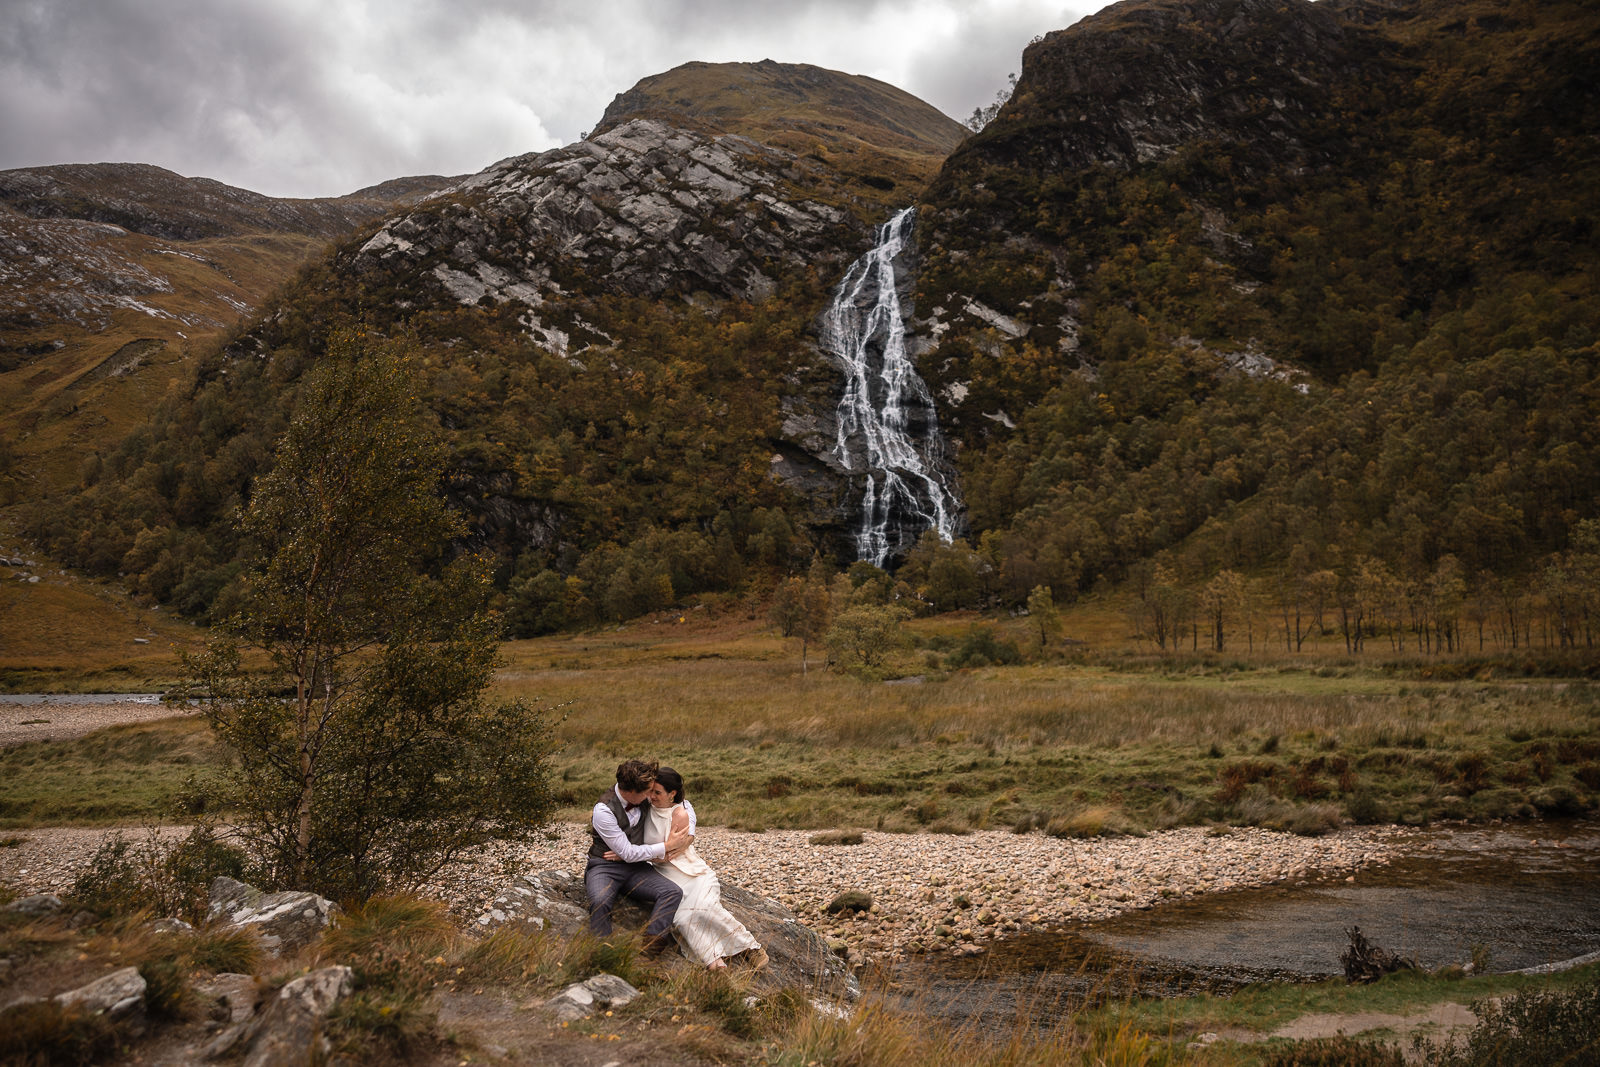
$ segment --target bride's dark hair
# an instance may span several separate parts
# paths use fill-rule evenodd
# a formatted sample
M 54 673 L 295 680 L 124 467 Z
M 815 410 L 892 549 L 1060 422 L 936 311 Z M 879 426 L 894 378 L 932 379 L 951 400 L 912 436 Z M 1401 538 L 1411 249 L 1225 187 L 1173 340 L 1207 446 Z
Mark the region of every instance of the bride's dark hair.
M 656 772 L 655 781 L 661 785 L 663 789 L 672 795 L 675 803 L 681 803 L 684 798 L 684 787 L 683 780 L 680 774 L 670 767 L 659 767 Z

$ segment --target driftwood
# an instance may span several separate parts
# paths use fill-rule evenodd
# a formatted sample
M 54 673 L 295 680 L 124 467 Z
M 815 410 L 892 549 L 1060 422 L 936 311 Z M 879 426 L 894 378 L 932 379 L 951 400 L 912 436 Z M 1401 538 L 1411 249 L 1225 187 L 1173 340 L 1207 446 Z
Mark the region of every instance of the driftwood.
M 1376 981 L 1384 975 L 1402 970 L 1415 970 L 1419 967 L 1414 959 L 1399 956 L 1367 941 L 1356 925 L 1346 930 L 1351 943 L 1341 957 L 1347 981 L 1366 983 Z

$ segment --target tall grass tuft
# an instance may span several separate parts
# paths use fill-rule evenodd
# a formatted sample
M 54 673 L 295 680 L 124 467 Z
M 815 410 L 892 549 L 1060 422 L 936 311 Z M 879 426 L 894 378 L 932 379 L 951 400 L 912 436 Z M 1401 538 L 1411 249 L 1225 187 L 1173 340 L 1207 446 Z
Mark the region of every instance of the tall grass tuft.
M 1040 1027 L 1024 1012 L 1018 1014 L 1009 1031 L 998 1033 L 976 1026 L 951 1027 L 948 1022 L 920 1011 L 895 1011 L 878 1002 L 866 1003 L 847 1019 L 815 1011 L 803 1017 L 779 1044 L 782 1051 L 774 1062 L 785 1066 L 824 1063 L 834 1067 L 876 1067 L 887 1064 L 916 1064 L 931 1067 L 1178 1067 L 1194 1062 L 1187 1051 L 1124 1022 L 1105 1029 L 1085 1030 L 1069 1021 L 1050 1027 Z
M 443 902 L 405 895 L 377 896 L 349 910 L 323 937 L 318 948 L 324 957 L 350 964 L 355 974 L 355 991 L 337 1005 L 329 1018 L 330 1032 L 340 1049 L 351 1056 L 378 1062 L 407 1057 L 420 1047 L 436 1041 L 436 1010 L 432 996 L 442 955 L 453 950 L 459 936 Z
M 15 1067 L 74 1067 L 102 1061 L 116 1050 L 119 1036 L 118 1028 L 102 1016 L 92 1016 L 78 1010 L 65 1008 L 51 999 L 10 1007 L 5 1014 L 4 1025 L 0 1027 L 0 1062 Z
M 448 949 L 456 936 L 456 928 L 445 904 L 439 901 L 408 895 L 388 895 L 373 898 L 347 911 L 324 935 L 321 944 L 324 953 L 338 959 L 407 954 L 434 956 Z
M 469 946 L 459 961 L 465 979 L 478 983 L 506 984 L 530 978 L 551 978 L 560 971 L 565 946 L 560 939 L 543 931 L 537 931 L 519 926 L 504 926 Z
M 580 931 L 568 943 L 560 960 L 558 978 L 562 983 L 580 981 L 601 973 L 612 974 L 636 986 L 645 980 L 648 972 L 641 958 L 641 943 L 638 935 L 617 933 L 605 938 L 598 938 L 586 931 Z

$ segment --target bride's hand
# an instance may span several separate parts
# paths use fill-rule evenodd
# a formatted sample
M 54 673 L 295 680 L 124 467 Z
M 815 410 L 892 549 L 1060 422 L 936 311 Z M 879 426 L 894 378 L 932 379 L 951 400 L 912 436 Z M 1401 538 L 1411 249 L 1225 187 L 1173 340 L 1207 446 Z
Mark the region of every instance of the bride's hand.
M 604 854 L 603 858 L 609 861 L 616 861 L 620 860 L 620 856 L 615 851 L 607 850 Z

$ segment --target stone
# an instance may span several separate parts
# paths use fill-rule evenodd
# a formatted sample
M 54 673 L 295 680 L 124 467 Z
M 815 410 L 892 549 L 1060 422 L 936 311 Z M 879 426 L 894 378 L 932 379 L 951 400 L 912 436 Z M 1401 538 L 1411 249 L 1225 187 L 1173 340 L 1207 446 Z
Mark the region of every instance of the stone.
M 316 940 L 328 926 L 339 909 L 333 902 L 310 892 L 294 891 L 267 893 L 226 876 L 218 876 L 211 885 L 207 922 L 225 928 L 254 928 L 259 931 L 265 951 L 274 956 L 295 950 Z
M 62 910 L 64 905 L 60 898 L 54 894 L 42 893 L 21 898 L 10 903 L 4 910 L 36 917 L 53 914 Z
M 541 1007 L 561 1021 L 570 1022 L 585 1018 L 597 1011 L 608 1010 L 624 1006 L 639 996 L 639 990 L 619 977 L 608 973 L 600 973 L 578 983 L 573 983 L 543 1003 Z
M 837 914 L 845 912 L 865 912 L 870 911 L 873 902 L 871 894 L 864 890 L 855 889 L 844 891 L 836 895 L 825 908 L 827 914 Z
M 204 1059 L 239 1056 L 243 1067 L 299 1067 L 309 1062 L 324 1062 L 332 1045 L 321 1034 L 323 1021 L 335 1005 L 353 990 L 354 972 L 349 966 L 331 966 L 311 972 L 289 982 L 257 1013 L 224 1031 L 201 1052 Z
M 137 968 L 129 966 L 118 970 L 82 987 L 58 995 L 53 999 L 64 1007 L 75 1007 L 89 1015 L 104 1015 L 112 1019 L 122 1019 L 142 1013 L 147 985 Z
M 218 1020 L 228 1025 L 235 1025 L 245 1022 L 254 1015 L 261 1002 L 262 991 L 259 981 L 252 975 L 224 972 L 195 985 L 195 991 L 200 997 L 212 1000 L 221 1011 L 212 1013 Z

